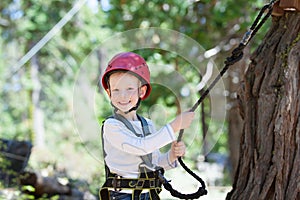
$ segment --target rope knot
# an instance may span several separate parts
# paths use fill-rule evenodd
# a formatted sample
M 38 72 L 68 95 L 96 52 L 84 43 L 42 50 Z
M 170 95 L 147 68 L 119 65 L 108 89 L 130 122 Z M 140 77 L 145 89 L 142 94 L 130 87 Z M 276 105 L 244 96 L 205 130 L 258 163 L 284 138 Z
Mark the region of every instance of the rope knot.
M 245 47 L 245 45 L 241 44 L 239 46 L 232 51 L 232 55 L 229 57 L 227 57 L 224 63 L 229 66 L 230 65 L 232 65 L 242 59 L 243 55 L 243 50 Z

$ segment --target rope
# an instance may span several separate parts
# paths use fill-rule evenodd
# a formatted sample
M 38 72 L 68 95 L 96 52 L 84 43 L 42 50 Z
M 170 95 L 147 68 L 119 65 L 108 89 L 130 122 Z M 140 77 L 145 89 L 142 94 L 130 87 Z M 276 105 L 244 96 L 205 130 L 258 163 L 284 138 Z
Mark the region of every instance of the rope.
M 78 0 L 74 5 L 62 19 L 56 24 L 52 28 L 44 37 L 33 46 L 22 58 L 12 67 L 13 71 L 11 76 L 12 76 L 18 72 L 28 61 L 29 60 L 42 48 L 62 29 L 65 24 L 69 22 L 76 13 L 84 6 L 87 1 L 88 0 Z
M 240 43 L 239 46 L 234 49 L 231 56 L 226 58 L 225 65 L 221 71 L 218 75 L 203 93 L 197 101 L 190 110 L 191 111 L 195 111 L 197 108 L 199 106 L 209 93 L 210 91 L 215 85 L 222 77 L 229 68 L 231 66 L 243 58 L 243 50 L 261 27 L 265 22 L 268 18 L 271 15 L 273 6 L 278 0 L 272 0 L 271 2 L 263 7 L 260 12 L 256 18 L 249 31 L 248 31 L 244 34 L 243 38 Z M 179 132 L 178 141 L 182 140 L 183 129 Z M 268 8 L 268 12 L 260 22 L 260 20 L 263 14 Z
M 178 160 L 181 166 L 191 175 L 203 186 L 201 187 L 199 187 L 197 191 L 195 193 L 187 194 L 183 194 L 174 189 L 173 188 L 171 184 L 167 181 L 164 181 L 163 184 L 164 188 L 169 191 L 172 196 L 181 199 L 197 199 L 201 196 L 203 196 L 207 194 L 207 191 L 205 187 L 205 182 L 198 176 L 186 166 L 181 157 L 179 157 Z
M 197 101 L 189 111 L 195 111 L 209 93 L 210 91 L 222 77 L 226 72 L 229 68 L 231 66 L 243 58 L 243 50 L 269 17 L 272 14 L 273 6 L 278 0 L 272 0 L 269 4 L 265 5 L 260 11 L 258 15 L 250 28 L 244 35 L 238 47 L 233 50 L 231 56 L 226 58 L 224 63 L 225 65 L 218 75 L 203 93 Z M 172 196 L 177 197 L 181 199 L 197 199 L 202 196 L 207 194 L 206 186 L 204 181 L 197 175 L 185 165 L 181 157 L 179 157 L 178 160 L 182 167 L 193 177 L 202 185 L 199 187 L 197 192 L 190 194 L 183 194 L 173 189 L 168 181 L 164 181 L 163 185 L 171 194 Z M 181 141 L 184 131 L 185 130 L 181 129 L 178 137 L 177 141 Z M 263 15 L 266 10 L 268 10 L 266 15 L 262 18 Z

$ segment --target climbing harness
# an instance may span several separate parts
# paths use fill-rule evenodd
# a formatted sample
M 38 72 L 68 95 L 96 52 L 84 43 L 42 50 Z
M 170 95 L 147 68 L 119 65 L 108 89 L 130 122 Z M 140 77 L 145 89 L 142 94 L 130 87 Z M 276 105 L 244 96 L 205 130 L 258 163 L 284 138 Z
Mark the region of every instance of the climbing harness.
M 225 65 L 218 75 L 203 93 L 197 101 L 189 111 L 195 111 L 197 108 L 203 101 L 209 93 L 210 91 L 215 85 L 222 77 L 229 68 L 231 66 L 243 58 L 243 50 L 254 36 L 261 27 L 266 21 L 272 13 L 273 7 L 275 3 L 280 0 L 273 0 L 268 4 L 267 4 L 262 8 L 249 30 L 244 35 L 238 47 L 233 50 L 231 56 L 226 58 Z M 164 184 L 165 189 L 166 189 L 170 192 L 172 196 L 182 199 L 197 199 L 202 196 L 207 194 L 205 183 L 202 179 L 186 166 L 181 157 L 179 157 L 178 160 L 182 167 L 193 177 L 201 184 L 197 192 L 190 194 L 182 194 L 172 188 L 171 184 Z M 178 137 L 177 141 L 181 141 L 184 131 L 185 130 L 181 129 Z M 266 11 L 267 12 L 263 18 L 262 17 Z
M 139 200 L 143 190 L 149 190 L 149 195 L 152 200 L 159 200 L 159 194 L 162 190 L 161 186 L 167 180 L 163 177 L 164 169 L 160 167 L 154 167 L 152 164 L 152 153 L 142 156 L 141 155 L 142 162 L 139 167 L 139 178 L 125 178 L 116 174 L 110 172 L 110 171 L 104 160 L 106 176 L 106 180 L 101 189 L 99 193 L 102 200 L 110 200 L 110 192 L 109 187 L 115 191 L 120 191 L 123 189 L 132 189 L 132 200 Z M 114 116 L 108 118 L 114 118 L 120 121 L 131 131 L 138 137 L 141 137 L 141 135 L 137 134 L 131 123 L 127 119 L 121 115 L 114 113 Z M 140 122 L 141 122 L 142 126 L 143 134 L 143 138 L 151 134 L 148 125 L 147 121 L 141 116 L 137 115 Z M 104 150 L 103 133 L 103 125 L 102 128 L 102 145 L 104 158 L 106 155 Z

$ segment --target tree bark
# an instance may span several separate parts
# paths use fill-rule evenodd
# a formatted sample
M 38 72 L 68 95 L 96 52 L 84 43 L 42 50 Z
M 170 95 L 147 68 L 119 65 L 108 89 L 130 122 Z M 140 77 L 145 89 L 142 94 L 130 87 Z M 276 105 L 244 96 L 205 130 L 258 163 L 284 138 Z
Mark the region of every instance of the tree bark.
M 232 191 L 228 194 L 226 199 L 230 200 L 235 199 L 243 199 L 264 200 L 268 199 L 285 200 L 291 200 L 300 199 L 300 108 L 300 13 L 294 12 L 286 12 L 282 17 L 273 17 L 272 26 L 262 42 L 262 43 L 253 54 L 244 78 L 244 82 L 239 93 L 240 105 L 240 113 L 244 121 L 243 133 L 241 138 L 240 157 Z

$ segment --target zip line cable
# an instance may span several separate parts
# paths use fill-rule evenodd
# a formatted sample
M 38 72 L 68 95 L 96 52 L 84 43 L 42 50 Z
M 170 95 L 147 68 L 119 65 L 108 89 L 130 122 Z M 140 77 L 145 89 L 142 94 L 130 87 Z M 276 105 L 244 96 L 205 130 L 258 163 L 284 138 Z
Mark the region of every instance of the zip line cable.
M 45 36 L 28 51 L 13 67 L 13 70 L 12 75 L 13 75 L 19 71 L 24 64 L 28 62 L 28 60 L 32 58 L 42 47 L 46 45 L 46 43 L 56 35 L 62 28 L 66 23 L 70 21 L 75 14 L 81 9 L 88 0 L 78 0 L 68 13 L 53 27 L 52 28 Z
M 222 77 L 229 68 L 231 66 L 243 58 L 243 50 L 258 31 L 266 21 L 272 13 L 273 7 L 275 3 L 280 0 L 271 0 L 270 3 L 263 6 L 255 20 L 249 30 L 244 35 L 238 47 L 237 47 L 232 51 L 232 55 L 229 57 L 227 57 L 224 63 L 225 65 L 218 75 L 208 87 L 202 94 L 198 100 L 189 111 L 195 111 L 209 93 L 210 91 L 215 85 Z M 177 197 L 181 199 L 197 199 L 202 196 L 207 194 L 206 186 L 204 181 L 202 179 L 186 166 L 182 159 L 182 157 L 178 157 L 178 160 L 182 167 L 202 185 L 199 187 L 197 192 L 190 194 L 183 194 L 173 189 L 170 183 L 165 180 L 163 184 L 165 188 L 170 192 L 172 196 Z M 181 129 L 178 137 L 177 141 L 181 141 L 184 131 L 185 130 Z M 266 11 L 267 12 L 263 18 L 262 17 Z

